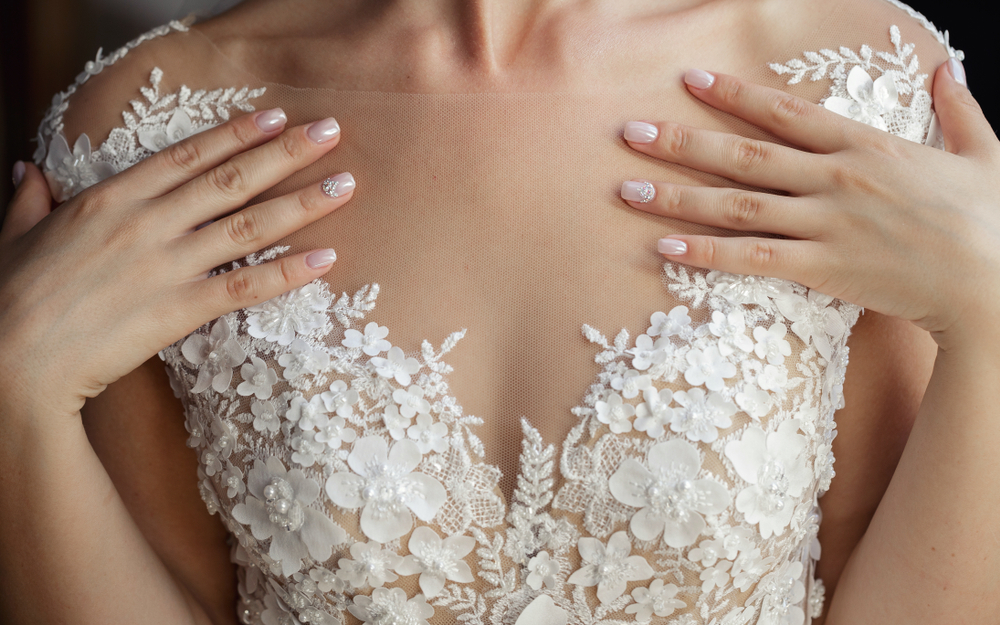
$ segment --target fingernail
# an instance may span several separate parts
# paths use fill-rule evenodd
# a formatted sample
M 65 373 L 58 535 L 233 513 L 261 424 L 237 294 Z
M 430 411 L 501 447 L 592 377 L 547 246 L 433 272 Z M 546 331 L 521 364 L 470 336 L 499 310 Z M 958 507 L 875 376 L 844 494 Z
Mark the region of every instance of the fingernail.
M 966 73 L 962 64 L 958 59 L 953 57 L 948 60 L 948 69 L 954 79 L 962 85 L 968 87 Z
M 666 255 L 678 255 L 686 253 L 687 249 L 686 243 L 682 241 L 668 238 L 659 239 L 657 247 L 659 252 Z
M 336 261 L 336 252 L 332 249 L 326 249 L 313 252 L 306 257 L 306 263 L 311 269 L 316 269 L 328 266 Z
M 641 203 L 648 203 L 654 199 L 656 193 L 655 188 L 651 183 L 645 182 L 627 181 L 623 183 L 621 190 L 621 197 L 626 200 Z
M 333 117 L 314 122 L 307 130 L 307 135 L 314 143 L 321 144 L 326 142 L 339 134 L 340 130 L 339 124 Z
M 14 187 L 17 188 L 24 176 L 26 171 L 26 167 L 24 161 L 18 161 L 13 165 L 12 178 Z
M 686 84 L 697 89 L 706 89 L 712 86 L 715 81 L 715 76 L 703 70 L 697 69 L 689 69 L 685 75 L 684 80 Z
M 655 125 L 644 122 L 635 121 L 631 121 L 625 124 L 624 137 L 627 141 L 644 144 L 650 143 L 656 139 L 658 135 L 658 129 Z
M 329 177 L 322 182 L 322 191 L 328 196 L 332 198 L 337 198 L 353 191 L 356 185 L 354 177 L 349 173 L 346 172 Z
M 260 112 L 255 119 L 256 124 L 262 131 L 267 133 L 272 132 L 285 125 L 287 118 L 283 110 L 279 108 L 276 108 Z

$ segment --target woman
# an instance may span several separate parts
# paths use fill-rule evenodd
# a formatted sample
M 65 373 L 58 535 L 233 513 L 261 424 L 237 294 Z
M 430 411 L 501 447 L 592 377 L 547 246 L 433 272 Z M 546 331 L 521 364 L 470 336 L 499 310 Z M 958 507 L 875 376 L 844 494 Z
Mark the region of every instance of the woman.
M 925 68 L 946 61 L 945 40 L 892 2 L 640 3 L 565 7 L 554 3 L 250 3 L 193 29 L 177 24 L 108 59 L 98 59 L 42 125 L 46 178 L 65 204 L 43 220 L 48 207 L 39 170 L 27 168 L 4 230 L 4 608 L 18 620 L 230 622 L 236 601 L 244 622 L 646 622 L 671 617 L 679 623 L 801 623 L 824 612 L 823 583 L 831 588 L 829 622 L 936 622 L 995 614 L 994 551 L 982 552 L 998 502 L 990 490 L 992 326 L 984 320 L 997 292 L 992 188 L 975 181 L 993 169 L 996 143 L 982 120 L 963 121 L 939 102 L 970 100 L 943 66 L 934 83 L 950 156 L 916 144 L 935 141 Z M 842 114 L 840 117 L 726 75 L 771 81 Z M 877 374 L 875 379 L 844 379 L 847 334 L 854 325 L 852 368 Z M 184 412 L 167 392 L 161 364 L 139 366 L 160 349 Z M 668 233 L 658 252 L 641 243 L 651 230 Z M 917 413 L 899 468 L 887 490 L 910 421 Z M 106 137 L 96 154 L 78 136 Z M 237 600 L 225 530 L 239 574 Z M 945 409 L 972 421 L 945 424 Z M 625 210 L 609 189 L 644 211 Z M 186 437 L 198 462 L 178 450 Z M 764 129 L 731 122 L 715 108 Z

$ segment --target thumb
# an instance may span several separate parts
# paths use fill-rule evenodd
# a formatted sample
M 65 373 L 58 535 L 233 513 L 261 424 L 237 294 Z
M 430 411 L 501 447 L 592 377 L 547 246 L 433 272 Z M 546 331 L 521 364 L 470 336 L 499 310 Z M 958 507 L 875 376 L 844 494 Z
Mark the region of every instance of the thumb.
M 952 58 L 939 67 L 935 75 L 933 90 L 934 106 L 945 142 L 946 150 L 952 153 L 973 155 L 984 154 L 997 141 L 993 131 L 980 106 L 968 89 L 964 68 L 958 59 Z
M 7 208 L 0 234 L 0 244 L 5 244 L 21 236 L 33 227 L 52 211 L 52 197 L 47 181 L 42 173 L 35 165 L 19 161 L 14 168 L 14 178 L 17 189 Z

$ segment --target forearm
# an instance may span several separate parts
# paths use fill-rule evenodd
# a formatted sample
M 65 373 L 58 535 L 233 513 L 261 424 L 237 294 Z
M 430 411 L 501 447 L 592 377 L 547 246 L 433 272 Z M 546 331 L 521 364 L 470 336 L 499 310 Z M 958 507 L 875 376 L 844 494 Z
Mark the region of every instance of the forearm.
M 211 623 L 204 612 L 176 582 L 133 522 L 107 473 L 90 446 L 80 419 L 45 420 L 38 415 L 15 415 L 3 414 L 4 432 L 0 446 L 0 528 L 0 610 L 13 624 L 60 623 L 113 625 L 140 622 L 179 625 Z
M 833 597 L 827 625 L 878 623 L 899 623 L 992 622 L 1000 610 L 1000 597 L 996 592 L 1000 579 L 1000 401 L 1000 334 L 984 334 L 962 348 L 939 352 L 933 373 L 904 452 L 892 480 L 865 535 L 853 553 Z

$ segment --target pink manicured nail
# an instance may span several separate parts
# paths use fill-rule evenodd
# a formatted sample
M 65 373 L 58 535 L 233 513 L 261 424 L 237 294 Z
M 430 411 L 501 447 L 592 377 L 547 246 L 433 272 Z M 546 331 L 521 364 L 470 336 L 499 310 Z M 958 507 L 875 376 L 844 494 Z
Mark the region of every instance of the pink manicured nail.
M 318 144 L 322 144 L 335 137 L 340 133 L 340 128 L 338 122 L 332 117 L 313 123 L 307 130 L 307 136 L 314 142 Z
M 347 172 L 331 176 L 324 180 L 321 185 L 324 194 L 332 198 L 338 198 L 354 190 L 356 186 L 355 178 Z
M 284 126 L 287 121 L 287 117 L 281 108 L 276 108 L 260 112 L 255 119 L 256 124 L 263 132 L 270 133 Z
M 656 126 L 645 122 L 635 121 L 631 121 L 625 124 L 624 134 L 624 138 L 628 141 L 636 143 L 645 144 L 653 142 L 658 137 L 658 130 Z
M 948 69 L 954 79 L 964 86 L 968 87 L 966 73 L 962 64 L 958 59 L 953 57 L 948 60 Z
M 651 183 L 644 181 L 639 182 L 633 181 L 627 181 L 623 183 L 621 190 L 621 197 L 628 201 L 643 203 L 650 203 L 655 197 L 656 193 L 655 188 Z
M 26 172 L 26 168 L 25 163 L 21 161 L 17 161 L 13 166 L 12 177 L 13 183 L 15 188 L 18 187 Z
M 659 239 L 657 247 L 659 252 L 666 255 L 680 255 L 686 253 L 687 249 L 686 243 L 682 241 L 668 238 Z
M 306 257 L 306 263 L 311 269 L 316 269 L 328 266 L 336 261 L 336 252 L 332 249 L 326 249 L 313 252 Z
M 689 69 L 684 78 L 686 84 L 697 89 L 706 89 L 712 86 L 715 81 L 715 77 L 709 73 L 699 69 Z

